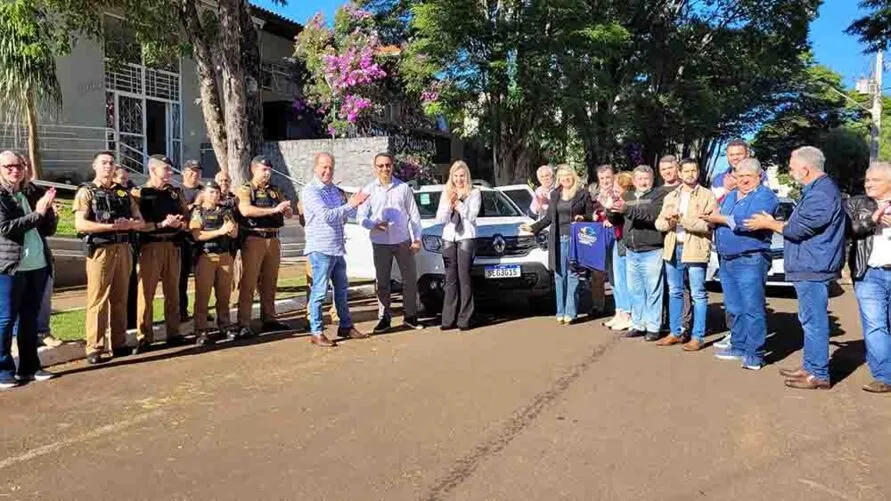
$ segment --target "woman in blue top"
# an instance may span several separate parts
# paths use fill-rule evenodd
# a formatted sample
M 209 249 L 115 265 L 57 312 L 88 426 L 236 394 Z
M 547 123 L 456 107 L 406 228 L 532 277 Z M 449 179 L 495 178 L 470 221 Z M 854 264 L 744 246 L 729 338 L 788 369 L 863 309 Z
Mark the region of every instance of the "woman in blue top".
M 22 190 L 25 175 L 24 164 L 16 154 L 10 151 L 0 152 L 0 389 L 14 388 L 20 382 L 51 379 L 54 375 L 41 369 L 37 351 L 37 318 L 40 301 L 35 299 L 42 296 L 49 273 L 50 256 L 45 237 L 55 233 L 57 220 L 51 206 L 55 196 L 55 189 L 50 188 L 39 198 L 35 195 L 29 198 Z M 11 354 L 11 346 L 14 325 L 18 319 L 19 325 L 17 339 L 19 351 L 19 364 L 17 369 Z

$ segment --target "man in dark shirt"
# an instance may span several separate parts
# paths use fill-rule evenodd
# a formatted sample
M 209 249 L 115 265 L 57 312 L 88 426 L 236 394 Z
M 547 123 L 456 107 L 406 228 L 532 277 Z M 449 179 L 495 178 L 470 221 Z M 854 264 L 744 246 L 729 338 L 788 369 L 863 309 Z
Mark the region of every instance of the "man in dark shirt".
M 661 188 L 653 188 L 654 176 L 652 168 L 642 164 L 633 170 L 634 190 L 627 191 L 619 202 L 615 204 L 613 210 L 624 215 L 624 225 L 623 232 L 627 249 L 628 283 L 631 300 L 632 327 L 625 337 L 636 337 L 645 336 L 646 341 L 657 341 L 660 336 L 664 284 L 663 277 L 663 235 L 655 227 L 655 222 L 661 210 L 666 191 Z
M 187 321 L 190 317 L 188 311 L 188 280 L 193 268 L 195 260 L 195 243 L 190 233 L 183 238 L 181 254 L 181 268 L 179 280 L 179 309 L 181 322 Z M 195 201 L 203 188 L 200 182 L 202 170 L 198 160 L 188 160 L 183 164 L 182 177 L 182 190 L 188 214 L 199 204 Z

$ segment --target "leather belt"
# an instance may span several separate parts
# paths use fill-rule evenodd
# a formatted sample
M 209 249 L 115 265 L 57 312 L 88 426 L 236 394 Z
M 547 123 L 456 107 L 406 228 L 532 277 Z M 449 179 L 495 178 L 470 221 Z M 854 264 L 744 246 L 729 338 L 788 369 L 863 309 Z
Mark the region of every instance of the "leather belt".
M 279 230 L 275 229 L 245 229 L 247 236 L 254 236 L 267 239 L 276 238 L 279 236 Z

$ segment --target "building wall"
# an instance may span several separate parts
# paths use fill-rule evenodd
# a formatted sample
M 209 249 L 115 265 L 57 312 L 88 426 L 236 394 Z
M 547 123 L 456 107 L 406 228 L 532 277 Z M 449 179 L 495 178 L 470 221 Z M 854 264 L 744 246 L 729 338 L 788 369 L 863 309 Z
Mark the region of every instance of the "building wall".
M 296 184 L 281 176 L 274 176 L 275 183 L 293 190 L 298 190 L 313 178 L 314 157 L 319 152 L 326 151 L 332 153 L 335 159 L 334 183 L 349 187 L 362 187 L 373 180 L 373 158 L 377 153 L 390 151 L 390 137 L 369 137 L 362 138 L 278 141 L 264 143 L 263 152 L 273 163 L 274 169 L 297 181 Z

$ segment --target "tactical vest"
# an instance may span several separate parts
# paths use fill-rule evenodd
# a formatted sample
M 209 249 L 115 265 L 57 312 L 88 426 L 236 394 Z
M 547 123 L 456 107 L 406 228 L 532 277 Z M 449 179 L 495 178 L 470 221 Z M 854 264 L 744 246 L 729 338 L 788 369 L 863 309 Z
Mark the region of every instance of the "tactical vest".
M 85 183 L 80 187 L 90 191 L 92 198 L 89 214 L 87 220 L 98 223 L 109 224 L 120 218 L 132 218 L 131 205 L 132 201 L 131 196 L 121 185 L 114 184 L 107 188 L 97 186 L 92 183 Z M 78 234 L 89 246 L 96 247 L 126 241 L 127 231 L 116 231 L 91 234 Z
M 146 222 L 155 223 L 159 223 L 165 220 L 168 215 L 182 214 L 182 202 L 178 190 L 169 185 L 165 188 L 159 189 L 146 185 L 140 188 L 140 198 L 139 207 L 143 217 Z M 180 229 L 170 228 L 164 228 L 149 233 L 143 234 L 143 237 L 147 237 L 147 241 L 151 241 L 151 235 L 169 235 L 179 233 Z
M 202 220 L 202 231 L 213 231 L 222 228 L 228 216 L 231 220 L 232 214 L 230 210 L 218 204 L 218 206 L 212 209 L 206 209 L 203 207 L 196 208 L 200 215 Z M 220 254 L 233 252 L 234 244 L 233 239 L 227 235 L 200 242 L 196 242 L 199 248 L 199 253 L 214 254 Z
M 250 204 L 260 208 L 273 208 L 283 201 L 282 197 L 278 189 L 274 186 L 270 184 L 263 188 L 255 188 L 252 183 L 248 182 L 243 186 L 247 186 L 251 191 Z M 284 226 L 284 219 L 283 214 L 274 214 L 261 217 L 252 217 L 242 216 L 242 225 L 248 229 L 276 229 Z

